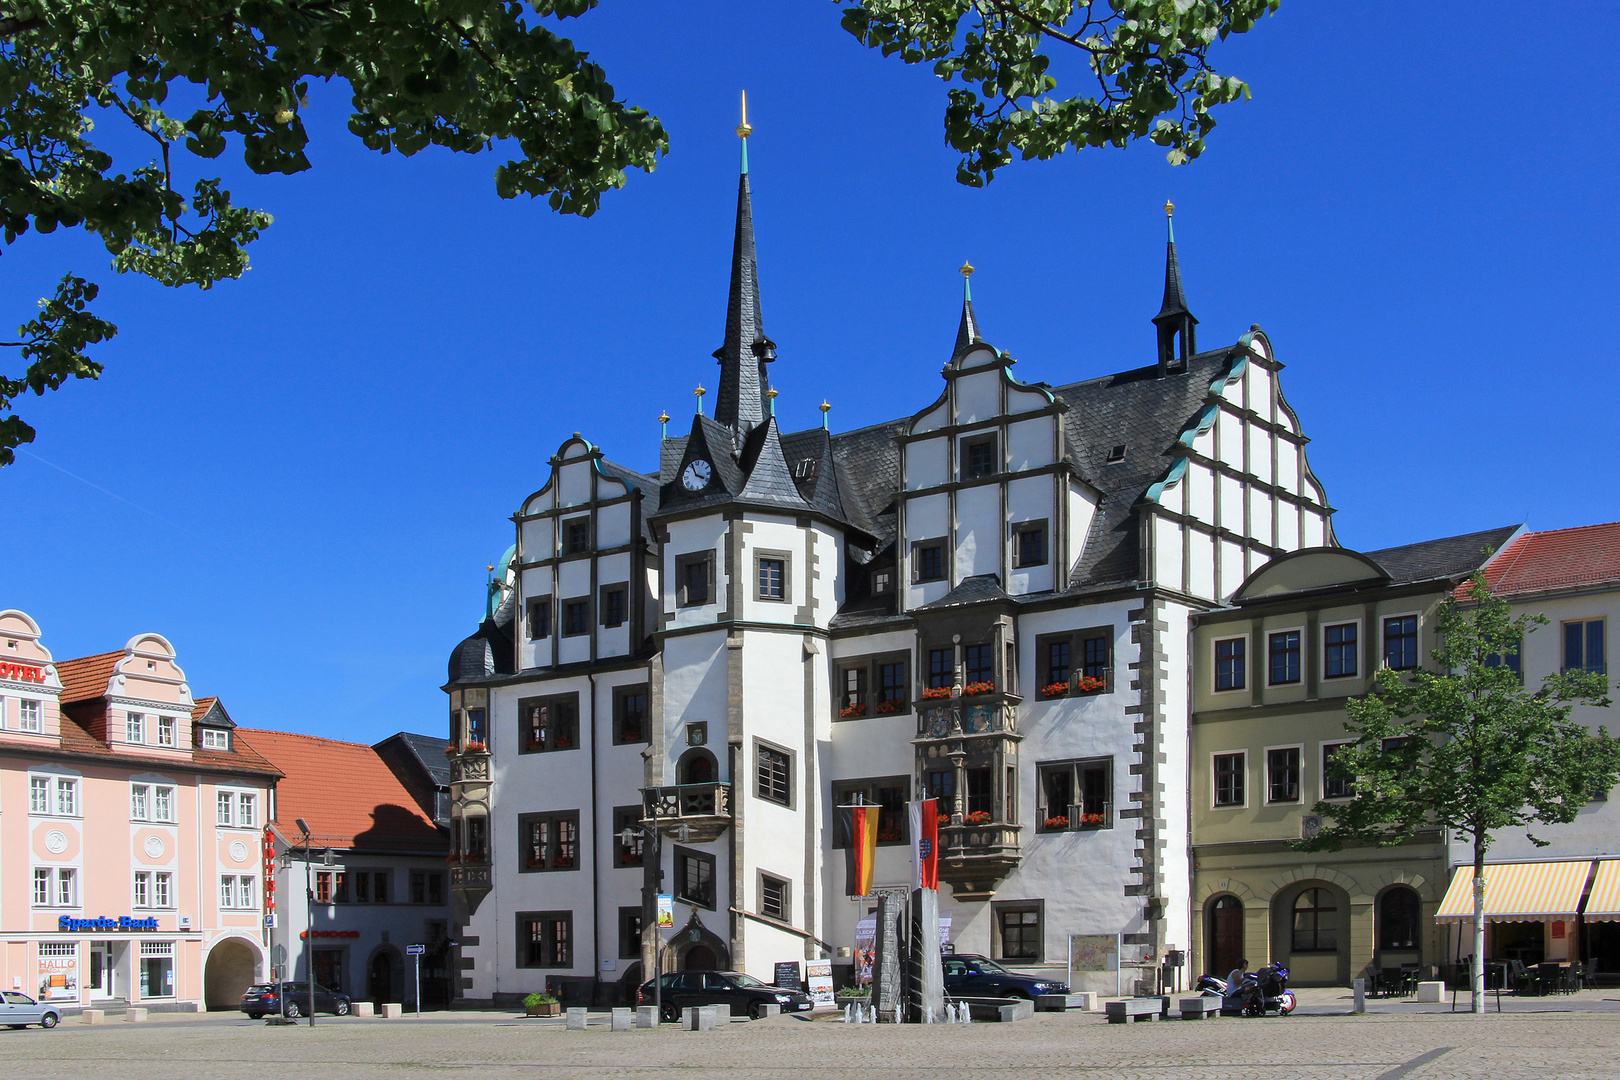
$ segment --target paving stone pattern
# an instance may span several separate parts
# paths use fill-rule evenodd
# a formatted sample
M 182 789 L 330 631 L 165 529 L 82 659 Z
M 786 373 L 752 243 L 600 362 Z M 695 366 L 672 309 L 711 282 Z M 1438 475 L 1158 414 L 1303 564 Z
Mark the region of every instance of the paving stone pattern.
M 1100 1013 L 1041 1013 L 1018 1023 L 922 1026 L 854 1025 L 789 1017 L 725 1024 L 712 1033 L 685 1032 L 670 1024 L 656 1030 L 610 1031 L 608 1014 L 594 1014 L 586 1031 L 566 1031 L 558 1021 L 534 1021 L 496 1013 L 432 1013 L 420 1021 L 321 1017 L 316 1027 L 269 1027 L 229 1014 L 155 1020 L 142 1025 L 83 1026 L 70 1021 L 54 1031 L 0 1031 L 0 1072 L 10 1076 L 136 1080 L 252 1080 L 305 1076 L 326 1080 L 476 1076 L 490 1080 L 713 1077 L 725 1080 L 810 1077 L 885 1080 L 971 1076 L 976 1080 L 1078 1077 L 1087 1080 L 1230 1077 L 1258 1080 L 1620 1079 L 1620 992 L 1533 1003 L 1510 1002 L 1508 1011 L 1482 1018 L 1397 1003 L 1365 1016 L 1343 1016 L 1336 994 L 1295 1017 L 1109 1026 Z

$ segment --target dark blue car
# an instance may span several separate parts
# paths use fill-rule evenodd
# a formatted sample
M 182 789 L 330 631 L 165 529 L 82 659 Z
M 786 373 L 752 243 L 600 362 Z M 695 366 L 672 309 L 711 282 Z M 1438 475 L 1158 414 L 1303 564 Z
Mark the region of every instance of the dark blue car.
M 957 954 L 943 958 L 944 986 L 947 995 L 954 997 L 991 997 L 1032 999 L 1045 994 L 1068 994 L 1069 988 L 1064 982 L 1009 971 L 994 960 L 974 954 Z

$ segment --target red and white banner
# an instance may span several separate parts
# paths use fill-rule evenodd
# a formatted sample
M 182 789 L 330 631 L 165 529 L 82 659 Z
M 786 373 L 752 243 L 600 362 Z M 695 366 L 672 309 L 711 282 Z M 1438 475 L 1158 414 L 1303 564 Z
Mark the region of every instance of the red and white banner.
M 936 799 L 927 799 L 908 803 L 908 810 L 912 848 L 913 874 L 913 888 L 938 890 L 938 816 Z

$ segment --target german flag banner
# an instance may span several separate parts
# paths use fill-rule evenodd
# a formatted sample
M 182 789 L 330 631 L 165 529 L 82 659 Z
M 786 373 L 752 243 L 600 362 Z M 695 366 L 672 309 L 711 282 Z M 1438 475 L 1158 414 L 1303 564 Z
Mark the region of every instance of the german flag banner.
M 871 896 L 874 869 L 879 807 L 874 805 L 857 805 L 836 807 L 841 819 L 842 831 L 850 840 L 846 850 L 845 868 L 846 872 L 846 895 L 853 897 Z
M 913 854 L 913 888 L 938 890 L 938 825 L 937 802 L 933 799 L 909 802 L 908 807 Z

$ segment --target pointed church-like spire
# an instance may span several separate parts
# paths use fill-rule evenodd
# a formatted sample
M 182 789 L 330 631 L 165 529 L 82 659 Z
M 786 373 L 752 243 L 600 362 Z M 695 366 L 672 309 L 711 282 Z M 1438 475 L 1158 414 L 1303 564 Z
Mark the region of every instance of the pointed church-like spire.
M 1158 363 L 1161 374 L 1174 370 L 1185 370 L 1186 360 L 1196 353 L 1195 329 L 1198 322 L 1187 307 L 1173 229 L 1174 204 L 1167 201 L 1164 207 L 1168 231 L 1164 295 L 1160 311 L 1153 320 L 1158 329 Z
M 747 156 L 747 139 L 752 130 L 747 120 L 744 94 L 741 123 L 735 131 L 743 143 L 725 342 L 714 353 L 722 369 L 713 418 L 734 430 L 739 447 L 744 436 L 765 420 L 765 392 L 768 388 L 767 364 L 775 359 L 775 346 L 763 332 Z
M 970 278 L 975 269 L 967 260 L 959 270 L 964 279 L 964 297 L 961 318 L 952 356 L 953 360 L 971 346 L 982 342 L 971 298 Z

